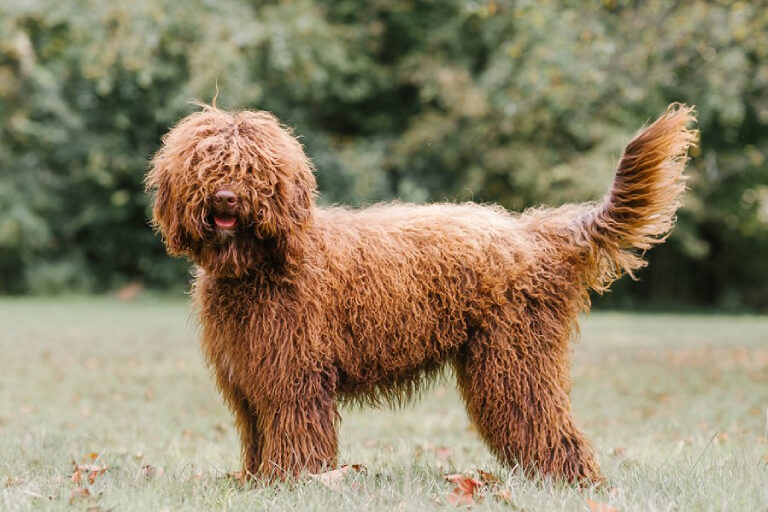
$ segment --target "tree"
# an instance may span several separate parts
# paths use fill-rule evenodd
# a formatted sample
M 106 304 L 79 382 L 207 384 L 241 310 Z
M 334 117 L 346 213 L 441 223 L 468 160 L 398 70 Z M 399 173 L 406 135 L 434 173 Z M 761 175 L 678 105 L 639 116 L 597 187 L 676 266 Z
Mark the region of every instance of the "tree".
M 674 101 L 697 104 L 702 140 L 691 164 L 690 189 L 678 225 L 668 243 L 655 250 L 639 284 L 623 283 L 609 299 L 613 305 L 685 300 L 689 304 L 768 309 L 768 177 L 765 160 L 768 149 L 768 6 L 763 2 L 695 1 L 676 3 L 653 1 L 556 2 L 387 0 L 298 0 L 293 2 L 136 0 L 127 6 L 100 2 L 36 0 L 0 7 L 0 209 L 0 290 L 7 292 L 110 288 L 137 278 L 157 287 L 184 283 L 184 264 L 168 259 L 146 223 L 148 200 L 140 185 L 147 161 L 169 125 L 192 109 L 189 98 L 211 99 L 218 83 L 220 105 L 271 110 L 297 129 L 316 164 L 323 201 L 362 204 L 389 199 L 494 201 L 516 210 L 538 204 L 599 198 L 608 187 L 618 155 L 631 133 Z

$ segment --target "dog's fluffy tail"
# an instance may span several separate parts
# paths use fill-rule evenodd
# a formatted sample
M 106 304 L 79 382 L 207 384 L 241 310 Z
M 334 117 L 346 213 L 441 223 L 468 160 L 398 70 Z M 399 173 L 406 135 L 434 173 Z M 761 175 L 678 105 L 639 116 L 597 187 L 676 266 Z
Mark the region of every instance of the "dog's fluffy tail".
M 689 127 L 695 120 L 693 108 L 682 104 L 673 104 L 655 122 L 643 129 L 629 142 L 619 163 L 612 187 L 602 203 L 581 220 L 581 228 L 586 236 L 599 250 L 593 255 L 598 271 L 589 286 L 599 291 L 605 290 L 611 282 L 625 272 L 634 277 L 633 272 L 646 264 L 642 257 L 642 252 L 665 240 L 675 221 L 675 216 L 685 184 L 682 174 L 687 160 L 688 149 L 697 141 L 697 131 Z

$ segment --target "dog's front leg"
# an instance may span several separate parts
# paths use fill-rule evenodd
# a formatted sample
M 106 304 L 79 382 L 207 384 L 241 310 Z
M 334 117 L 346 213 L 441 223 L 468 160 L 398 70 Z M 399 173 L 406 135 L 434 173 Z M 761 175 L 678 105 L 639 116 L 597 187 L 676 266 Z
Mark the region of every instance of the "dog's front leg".
M 245 475 L 256 475 L 262 462 L 262 447 L 255 409 L 244 392 L 218 371 L 216 375 L 218 387 L 226 404 L 233 413 L 235 425 L 240 438 L 243 469 Z
M 252 476 L 256 475 L 262 463 L 262 449 L 263 443 L 258 428 L 257 421 L 257 417 L 252 407 L 243 394 L 238 407 L 234 408 L 235 423 L 239 432 L 241 445 L 241 452 L 244 474 L 248 476 Z
M 257 475 L 270 480 L 292 478 L 302 473 L 317 473 L 336 465 L 337 449 L 337 415 L 334 387 L 326 384 L 313 384 L 305 381 L 301 393 L 293 394 L 286 400 L 261 402 L 258 410 L 261 447 L 261 465 Z

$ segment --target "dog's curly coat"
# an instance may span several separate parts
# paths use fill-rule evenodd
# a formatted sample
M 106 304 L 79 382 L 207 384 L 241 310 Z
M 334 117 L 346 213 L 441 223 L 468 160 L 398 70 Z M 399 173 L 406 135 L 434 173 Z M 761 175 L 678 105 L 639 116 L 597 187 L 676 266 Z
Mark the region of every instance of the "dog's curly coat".
M 447 362 L 452 366 L 469 415 L 491 450 L 502 462 L 570 481 L 600 481 L 602 477 L 590 444 L 576 426 L 570 410 L 569 344 L 580 312 L 589 309 L 589 289 L 603 291 L 622 274 L 644 266 L 641 252 L 664 240 L 672 225 L 683 183 L 681 174 L 696 133 L 686 127 L 694 119 L 691 107 L 675 105 L 631 140 L 621 158 L 612 189 L 602 202 L 510 213 L 500 207 L 471 204 L 385 204 L 359 210 L 316 206 L 313 166 L 291 131 L 268 112 L 227 112 L 208 106 L 180 121 L 166 136 L 146 178 L 147 189 L 156 191 L 153 216 L 170 254 L 189 256 L 198 266 L 193 292 L 202 326 L 202 345 L 240 434 L 245 471 L 267 479 L 318 471 L 336 465 L 338 412 L 338 400 L 372 404 L 407 401 Z

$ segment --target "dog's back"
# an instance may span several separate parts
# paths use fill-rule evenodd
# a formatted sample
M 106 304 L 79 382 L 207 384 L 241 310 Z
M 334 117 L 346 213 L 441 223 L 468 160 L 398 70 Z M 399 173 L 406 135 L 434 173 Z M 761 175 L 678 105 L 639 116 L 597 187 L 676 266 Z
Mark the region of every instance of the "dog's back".
M 671 227 L 683 187 L 682 173 L 688 148 L 696 134 L 686 127 L 692 119 L 690 107 L 674 107 L 633 139 L 621 159 L 612 189 L 602 203 L 569 205 L 514 214 L 499 207 L 473 204 L 383 204 L 359 210 L 340 208 L 318 209 L 316 217 L 316 252 L 324 259 L 317 267 L 329 308 L 335 311 L 329 318 L 334 331 L 345 333 L 336 339 L 339 363 L 345 370 L 345 381 L 350 387 L 375 388 L 381 384 L 370 376 L 381 374 L 384 386 L 416 370 L 427 361 L 439 363 L 460 347 L 475 331 L 493 323 L 505 323 L 511 335 L 527 323 L 533 313 L 562 324 L 571 324 L 579 311 L 588 308 L 588 288 L 603 290 L 623 271 L 630 273 L 646 263 L 637 252 L 663 241 Z M 388 372 L 375 371 L 384 365 Z

